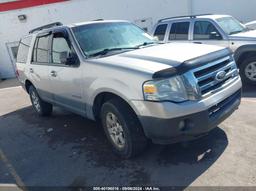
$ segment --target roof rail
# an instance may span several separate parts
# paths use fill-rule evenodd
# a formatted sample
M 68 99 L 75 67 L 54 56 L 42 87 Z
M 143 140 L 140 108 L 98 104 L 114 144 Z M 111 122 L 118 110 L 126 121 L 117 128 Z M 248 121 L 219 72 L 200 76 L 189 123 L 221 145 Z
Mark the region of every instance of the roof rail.
M 161 22 L 167 20 L 179 18 L 188 18 L 186 17 L 191 18 L 195 18 L 199 16 L 203 16 L 212 15 L 214 14 L 198 14 L 196 15 L 192 15 L 178 16 L 166 18 L 161 19 L 157 22 Z
M 94 21 L 104 21 L 104 19 L 97 19 L 95 20 L 91 20 Z
M 55 23 L 48 24 L 34 29 L 30 31 L 29 30 L 29 34 L 31 34 L 35 32 L 40 31 L 44 29 L 47 29 L 58 26 L 60 26 L 64 25 L 60 22 L 53 22 Z

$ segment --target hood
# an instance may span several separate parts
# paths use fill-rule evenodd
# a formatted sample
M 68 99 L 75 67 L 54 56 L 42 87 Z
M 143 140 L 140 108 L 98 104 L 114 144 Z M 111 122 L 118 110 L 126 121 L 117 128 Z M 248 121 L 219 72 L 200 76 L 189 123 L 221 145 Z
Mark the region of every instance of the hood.
M 194 59 L 218 51 L 226 48 L 216 46 L 208 45 L 204 45 L 189 43 L 167 43 L 169 44 L 158 45 L 144 48 L 115 55 L 91 60 L 89 61 L 98 64 L 102 64 L 111 66 L 124 68 L 143 72 L 152 74 L 158 71 L 177 67 L 186 61 Z
M 256 21 L 252 21 L 247 23 L 246 22 L 245 26 L 252 29 L 255 29 L 256 25 Z
M 236 34 L 230 35 L 230 39 L 233 40 L 256 40 L 256 30 L 250 30 L 250 31 L 238 33 Z

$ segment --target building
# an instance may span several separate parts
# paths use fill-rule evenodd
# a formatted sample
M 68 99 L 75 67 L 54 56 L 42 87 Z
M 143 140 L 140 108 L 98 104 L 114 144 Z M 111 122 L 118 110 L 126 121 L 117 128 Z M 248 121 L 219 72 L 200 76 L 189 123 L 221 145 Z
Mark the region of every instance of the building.
M 256 1 L 252 0 L 213 0 L 215 1 L 209 0 L 110 0 L 106 1 L 102 0 L 15 0 L 0 0 L 0 74 L 1 78 L 11 78 L 15 76 L 15 60 L 20 38 L 28 33 L 32 29 L 47 24 L 58 21 L 67 24 L 75 22 L 79 22 L 98 19 L 123 19 L 132 21 L 146 30 L 150 30 L 155 23 L 161 18 L 166 17 L 181 15 L 205 13 L 211 13 L 230 14 L 245 22 L 256 19 L 254 7 L 256 7 Z

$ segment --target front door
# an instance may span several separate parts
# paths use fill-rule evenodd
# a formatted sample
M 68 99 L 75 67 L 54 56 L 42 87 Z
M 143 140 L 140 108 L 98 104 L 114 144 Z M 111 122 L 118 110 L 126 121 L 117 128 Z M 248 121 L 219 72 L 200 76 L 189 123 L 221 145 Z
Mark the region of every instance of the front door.
M 68 55 L 75 54 L 74 48 L 72 46 L 68 37 L 66 29 L 61 29 L 61 30 L 53 32 L 51 43 L 52 43 L 51 54 L 51 61 L 49 69 L 50 78 L 51 92 L 53 92 L 54 102 L 73 111 L 73 112 L 84 115 L 85 113 L 85 106 L 82 101 L 82 89 L 81 78 L 82 73 L 78 64 L 76 65 L 67 65 L 65 62 L 64 64 L 62 59 L 63 55 Z
M 200 21 L 201 20 L 197 20 L 194 22 L 193 33 L 193 41 L 194 43 L 203 44 L 216 45 L 218 46 L 229 47 L 229 41 L 223 37 L 223 35 L 212 22 L 204 20 Z

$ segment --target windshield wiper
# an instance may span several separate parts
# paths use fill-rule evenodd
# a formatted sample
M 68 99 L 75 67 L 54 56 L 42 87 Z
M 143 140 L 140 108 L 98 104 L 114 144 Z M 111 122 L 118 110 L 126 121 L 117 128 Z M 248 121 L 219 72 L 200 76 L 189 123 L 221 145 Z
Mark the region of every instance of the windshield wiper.
M 132 49 L 130 50 L 137 49 L 139 48 L 137 47 L 125 47 L 123 48 L 108 48 L 92 54 L 90 55 L 89 56 L 89 57 L 93 57 L 105 55 L 109 53 L 110 52 L 117 51 L 128 50 Z
M 155 44 L 160 44 L 160 42 L 144 42 L 144 43 L 137 46 L 135 47 L 140 48 L 141 48 L 141 47 Z

